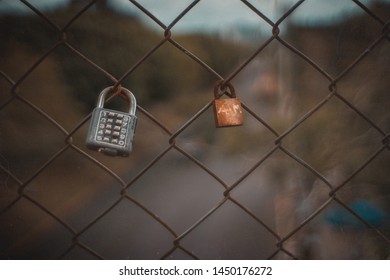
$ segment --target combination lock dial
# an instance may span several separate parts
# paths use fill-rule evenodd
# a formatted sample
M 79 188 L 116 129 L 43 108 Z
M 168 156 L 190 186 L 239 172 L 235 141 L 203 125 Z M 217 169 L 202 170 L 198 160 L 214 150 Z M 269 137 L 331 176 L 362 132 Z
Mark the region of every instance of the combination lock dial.
M 127 95 L 130 102 L 130 108 L 128 113 L 118 111 L 105 108 L 103 108 L 106 95 L 112 90 L 112 87 L 108 87 L 100 93 L 97 106 L 92 113 L 91 121 L 88 133 L 86 144 L 88 148 L 102 152 L 108 155 L 117 156 L 117 155 L 124 156 L 128 156 L 132 149 L 132 145 L 137 119 L 135 115 L 136 107 L 136 101 L 134 95 L 129 90 L 122 88 L 121 92 Z

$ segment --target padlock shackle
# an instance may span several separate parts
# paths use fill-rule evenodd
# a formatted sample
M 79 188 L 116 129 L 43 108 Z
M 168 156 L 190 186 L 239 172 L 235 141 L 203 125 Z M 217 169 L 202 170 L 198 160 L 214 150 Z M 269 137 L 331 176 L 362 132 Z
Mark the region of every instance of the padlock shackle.
M 131 91 L 125 88 L 121 87 L 120 90 L 120 92 L 125 94 L 127 97 L 130 103 L 130 105 L 129 114 L 134 115 L 135 115 L 137 105 L 135 96 L 133 95 Z M 97 105 L 97 107 L 102 108 L 104 107 L 105 100 L 108 93 L 112 91 L 115 88 L 112 86 L 104 89 L 103 89 L 99 95 Z
M 232 84 L 228 82 L 224 84 L 224 80 L 221 80 L 217 82 L 214 87 L 214 95 L 215 99 L 219 99 L 224 93 L 225 95 L 226 90 L 229 89 L 229 91 L 227 94 L 228 96 L 232 98 L 236 98 L 235 90 Z M 222 87 L 223 85 L 223 89 Z

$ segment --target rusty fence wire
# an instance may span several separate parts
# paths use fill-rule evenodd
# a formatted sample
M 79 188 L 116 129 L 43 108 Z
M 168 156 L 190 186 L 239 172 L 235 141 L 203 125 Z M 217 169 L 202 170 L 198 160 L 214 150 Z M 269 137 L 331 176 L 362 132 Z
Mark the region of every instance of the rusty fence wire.
M 372 27 L 362 39 L 363 49 L 353 49 L 349 54 L 351 58 L 334 69 L 327 66 L 323 54 L 328 51 L 320 47 L 310 49 L 310 28 L 299 30 L 301 41 L 290 39 L 288 19 L 311 1 L 286 1 L 284 8 L 276 20 L 270 19 L 256 1 L 239 0 L 241 6 L 257 18 L 259 25 L 269 29 L 267 35 L 251 40 L 251 50 L 241 55 L 238 63 L 223 74 L 210 61 L 210 56 L 198 53 L 175 33 L 175 28 L 200 5 L 207 5 L 207 1 L 191 1 L 167 26 L 140 1 L 130 0 L 127 4 L 138 10 L 156 26 L 160 40 L 147 43 L 137 57 L 120 73 L 101 65 L 93 56 L 83 50 L 74 39 L 73 28 L 87 15 L 94 12 L 101 1 L 80 1 L 72 11 L 72 17 L 61 21 L 27 0 L 21 0 L 20 5 L 40 21 L 42 28 L 20 36 L 48 36 L 52 43 L 42 47 L 45 51 L 20 65 L 1 63 L 1 152 L 1 258 L 88 259 L 146 259 L 262 258 L 266 259 L 339 258 L 387 258 L 390 254 L 390 235 L 388 220 L 389 185 L 388 174 L 390 159 L 388 98 L 373 100 L 368 95 L 380 90 L 388 97 L 389 83 L 389 11 L 378 12 L 361 1 L 348 1 Z M 133 153 L 127 158 L 108 157 L 85 148 L 84 141 L 92 110 L 82 116 L 73 114 L 54 93 L 43 101 L 36 99 L 41 89 L 29 86 L 30 81 L 39 79 L 49 92 L 56 91 L 56 82 L 41 76 L 41 67 L 49 67 L 55 53 L 63 60 L 71 59 L 82 65 L 85 72 L 76 75 L 96 75 L 109 86 L 130 88 L 140 100 L 143 86 L 133 88 L 138 73 L 163 49 L 168 48 L 186 59 L 189 76 L 193 67 L 206 74 L 209 93 L 204 99 L 192 93 L 183 93 L 185 119 L 174 126 L 156 109 L 158 101 L 149 106 L 141 100 L 137 106 L 138 125 L 135 137 Z M 272 49 L 276 52 L 271 58 L 277 61 L 277 71 L 270 86 L 277 86 L 278 99 L 284 106 L 278 108 L 269 96 L 260 100 L 268 107 L 264 111 L 257 108 L 252 100 L 243 96 L 243 80 L 256 69 L 258 59 L 268 55 Z M 236 86 L 237 96 L 241 98 L 245 119 L 243 127 L 217 129 L 212 126 L 213 85 L 220 80 Z M 355 134 L 350 142 L 345 127 L 364 127 L 363 143 Z M 197 140 L 197 126 L 216 142 L 215 146 Z M 356 102 L 354 84 L 358 84 L 367 103 Z M 364 201 L 373 197 L 383 201 L 380 211 Z M 123 35 L 112 29 L 112 44 L 121 45 Z M 360 84 L 360 76 L 378 77 L 372 84 Z M 54 114 L 58 110 L 73 120 L 65 124 Z M 171 70 L 154 65 L 157 77 Z M 18 125 L 24 114 L 33 116 L 30 123 Z M 373 56 L 378 62 L 368 70 L 363 67 Z M 279 111 L 277 120 L 266 117 L 265 112 Z M 322 165 L 328 154 L 332 154 L 331 167 Z M 310 98 L 298 95 L 302 88 L 310 92 Z M 225 149 L 226 154 L 220 161 L 218 149 Z M 87 40 L 90 35 L 87 30 L 78 40 Z M 72 91 L 79 91 L 78 84 L 68 84 Z M 28 153 L 29 145 L 36 147 L 36 154 Z M 323 157 L 313 161 L 310 156 L 323 153 Z M 194 111 L 188 107 L 193 102 L 200 106 Z M 132 52 L 132 46 L 123 46 L 123 51 Z M 296 114 L 289 112 L 290 105 L 295 107 Z M 142 41 L 142 33 L 132 39 Z M 33 131 L 38 124 L 45 129 Z M 3 34 L 10 26 L 1 26 Z M 11 132 L 25 129 L 28 133 Z M 197 84 L 190 84 L 187 88 L 196 88 Z M 249 183 L 255 186 L 253 191 L 248 188 Z M 305 127 L 313 134 L 304 134 Z M 165 110 L 177 110 L 166 105 Z M 329 34 L 337 32 L 328 27 Z M 250 161 L 239 161 L 248 156 Z M 260 84 L 268 82 L 262 77 Z M 369 184 L 364 180 L 371 177 Z

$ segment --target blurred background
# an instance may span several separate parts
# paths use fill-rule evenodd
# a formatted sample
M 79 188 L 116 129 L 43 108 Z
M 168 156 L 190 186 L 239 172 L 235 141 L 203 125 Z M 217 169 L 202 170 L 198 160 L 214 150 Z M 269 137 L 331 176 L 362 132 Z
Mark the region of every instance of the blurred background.
M 0 0 L 0 258 L 5 259 L 268 259 L 387 259 L 390 255 L 390 156 L 389 145 L 390 113 L 389 109 L 390 47 L 389 33 L 390 1 L 260 0 L 144 1 L 36 0 L 22 1 Z M 90 114 L 102 89 L 115 84 L 120 78 L 122 86 L 133 92 L 139 106 L 137 111 L 138 123 L 131 155 L 125 158 L 112 157 L 89 150 L 85 146 Z M 214 83 L 222 79 L 229 79 L 244 107 L 244 125 L 239 127 L 215 128 L 212 104 Z M 117 96 L 106 106 L 125 111 L 129 104 Z M 181 18 L 177 17 L 190 5 L 194 6 Z M 172 37 L 166 37 L 168 26 Z

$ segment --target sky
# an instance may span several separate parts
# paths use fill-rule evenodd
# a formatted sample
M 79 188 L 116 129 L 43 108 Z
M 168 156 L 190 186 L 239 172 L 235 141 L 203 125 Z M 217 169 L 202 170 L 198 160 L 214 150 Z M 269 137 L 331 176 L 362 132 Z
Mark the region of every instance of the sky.
M 201 0 L 173 29 L 177 32 L 190 32 L 194 31 L 199 32 L 223 32 L 232 28 L 259 27 L 265 30 L 272 28 L 259 18 L 254 12 L 249 9 L 239 0 Z M 346 17 L 362 13 L 362 10 L 350 0 L 307 0 L 287 19 L 299 24 L 322 25 L 333 23 L 338 21 Z M 181 13 L 194 0 L 138 0 L 138 2 L 146 8 L 162 22 L 166 25 L 169 25 L 177 15 Z M 249 0 L 249 2 L 274 22 L 278 20 L 282 14 L 299 0 Z M 157 24 L 153 22 L 128 0 L 108 0 L 110 6 L 114 9 L 123 13 L 135 14 L 144 22 L 154 28 L 160 28 Z M 16 13 L 30 12 L 22 2 L 15 0 L 0 0 L 0 13 Z M 68 5 L 69 0 L 29 0 L 30 3 L 39 8 L 45 10 L 57 8 Z M 376 0 L 360 0 L 363 4 L 368 5 Z M 390 2 L 390 0 L 380 0 L 383 2 Z

